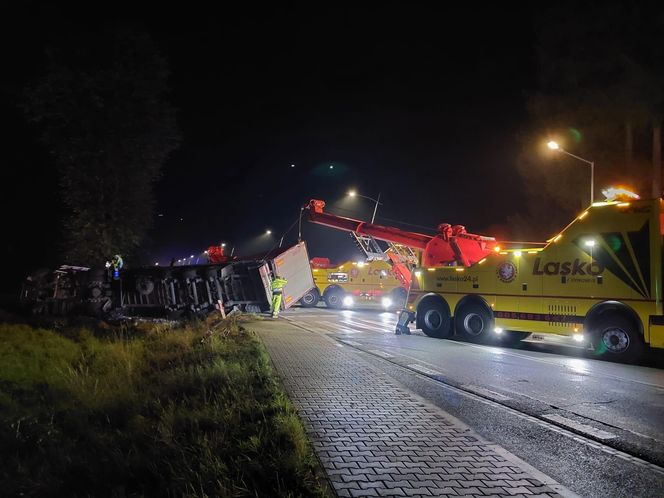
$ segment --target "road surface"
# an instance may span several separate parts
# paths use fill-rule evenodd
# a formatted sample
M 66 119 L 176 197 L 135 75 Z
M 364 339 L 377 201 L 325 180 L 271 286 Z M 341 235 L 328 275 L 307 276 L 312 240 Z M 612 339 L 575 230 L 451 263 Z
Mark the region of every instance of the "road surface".
M 294 326 L 328 337 L 358 352 L 366 360 L 418 395 L 466 423 L 483 437 L 500 445 L 581 496 L 664 496 L 664 370 L 651 366 L 627 365 L 596 360 L 578 349 L 524 343 L 517 348 L 494 347 L 428 338 L 415 330 L 412 335 L 394 336 L 395 314 L 386 312 L 294 308 L 284 313 L 284 318 Z

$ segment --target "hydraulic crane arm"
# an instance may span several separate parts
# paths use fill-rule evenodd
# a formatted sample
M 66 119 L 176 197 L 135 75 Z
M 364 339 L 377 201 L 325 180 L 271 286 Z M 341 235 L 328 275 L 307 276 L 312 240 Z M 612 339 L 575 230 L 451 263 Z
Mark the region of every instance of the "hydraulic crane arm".
M 492 237 L 488 237 L 467 233 L 464 226 L 444 224 L 438 225 L 438 235 L 428 235 L 406 231 L 393 227 L 388 227 L 365 222 L 324 212 L 325 202 L 320 200 L 311 200 L 306 207 L 311 222 L 350 232 L 372 236 L 376 239 L 402 245 L 422 251 L 422 266 L 434 266 L 453 265 L 468 266 L 479 261 L 490 253 L 498 242 Z
M 427 235 L 404 231 L 397 228 L 378 225 L 323 212 L 325 202 L 321 200 L 311 200 L 306 208 L 309 210 L 309 220 L 317 224 L 328 226 L 340 230 L 366 235 L 370 235 L 376 239 L 400 244 L 422 250 L 424 249 L 432 237 Z

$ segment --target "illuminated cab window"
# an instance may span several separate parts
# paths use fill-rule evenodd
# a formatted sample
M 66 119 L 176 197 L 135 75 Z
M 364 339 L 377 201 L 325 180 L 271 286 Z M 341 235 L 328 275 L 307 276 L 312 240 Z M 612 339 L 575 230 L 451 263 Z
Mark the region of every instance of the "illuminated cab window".
M 335 273 L 329 273 L 328 276 L 328 281 L 331 282 L 348 282 L 348 273 L 337 272 Z

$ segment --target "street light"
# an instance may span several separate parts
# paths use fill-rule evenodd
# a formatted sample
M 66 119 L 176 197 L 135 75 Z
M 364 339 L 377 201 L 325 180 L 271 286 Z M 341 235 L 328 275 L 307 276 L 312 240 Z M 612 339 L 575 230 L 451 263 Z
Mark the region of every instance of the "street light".
M 361 197 L 372 201 L 375 202 L 375 205 L 371 221 L 372 225 L 374 222 L 378 206 L 380 203 L 380 199 L 381 193 L 378 194 L 378 199 L 374 199 L 370 197 L 359 194 L 355 191 L 354 190 L 350 190 L 347 194 L 351 197 Z
M 591 169 L 590 195 L 590 204 L 594 203 L 594 162 L 585 159 L 571 153 L 567 151 L 560 147 L 558 143 L 554 141 L 548 141 L 547 146 L 551 149 L 565 154 L 590 165 Z

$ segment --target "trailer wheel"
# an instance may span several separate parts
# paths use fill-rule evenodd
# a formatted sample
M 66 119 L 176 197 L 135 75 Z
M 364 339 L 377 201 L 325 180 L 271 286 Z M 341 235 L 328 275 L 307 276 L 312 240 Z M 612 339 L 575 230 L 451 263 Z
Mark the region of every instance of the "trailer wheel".
M 625 317 L 619 314 L 611 314 L 602 317 L 596 322 L 593 328 L 595 329 L 592 337 L 594 353 L 602 358 L 612 360 L 630 362 L 635 360 L 644 352 L 644 344 L 633 323 Z
M 320 295 L 318 289 L 314 288 L 307 292 L 300 300 L 300 304 L 304 307 L 316 307 L 320 299 Z
M 421 329 L 427 336 L 440 339 L 449 337 L 451 330 L 451 319 L 449 311 L 443 302 L 437 299 L 427 299 L 420 304 L 417 311 L 418 323 Z
M 463 340 L 476 343 L 487 343 L 491 341 L 491 333 L 494 327 L 494 320 L 492 315 L 486 308 L 480 304 L 472 302 L 464 305 L 456 314 L 454 318 L 455 327 L 457 332 Z
M 345 294 L 343 290 L 339 287 L 334 287 L 326 290 L 324 294 L 323 298 L 327 307 L 335 309 L 341 309 L 343 305 L 343 301 Z

